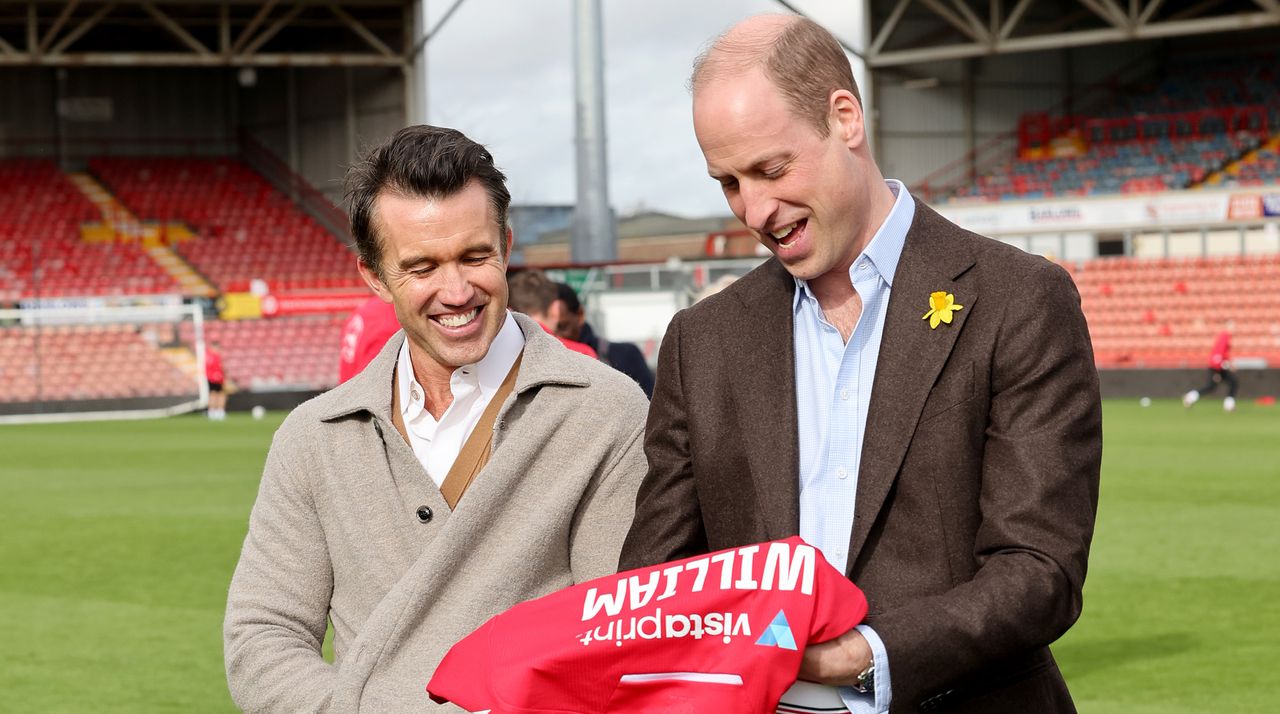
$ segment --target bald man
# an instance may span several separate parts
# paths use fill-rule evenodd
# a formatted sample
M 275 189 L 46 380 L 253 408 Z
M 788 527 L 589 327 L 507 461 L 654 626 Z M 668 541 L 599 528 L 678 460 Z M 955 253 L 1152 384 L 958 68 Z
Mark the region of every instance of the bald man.
M 871 610 L 863 626 L 805 651 L 800 683 L 785 698 L 789 711 L 1071 712 L 1073 700 L 1047 647 L 1077 620 L 1096 510 L 1101 452 L 1101 415 L 1097 376 L 1078 294 L 1066 272 L 1047 260 L 962 230 L 912 197 L 902 182 L 884 179 L 869 149 L 861 99 L 845 54 L 828 32 L 806 19 L 761 15 L 732 27 L 696 62 L 692 79 L 694 127 L 711 177 L 720 184 L 730 208 L 774 257 L 718 294 L 676 315 L 664 337 L 646 435 L 649 468 L 622 556 L 622 568 L 636 567 L 799 533 L 866 592 Z

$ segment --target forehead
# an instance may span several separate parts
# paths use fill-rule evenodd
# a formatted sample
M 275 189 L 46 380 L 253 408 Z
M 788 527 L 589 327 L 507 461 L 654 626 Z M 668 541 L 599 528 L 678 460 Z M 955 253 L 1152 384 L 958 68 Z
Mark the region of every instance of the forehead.
M 723 164 L 728 168 L 743 163 L 749 164 L 762 158 L 768 151 L 788 148 L 798 132 L 807 130 L 807 124 L 795 116 L 781 94 L 760 68 L 746 70 L 709 78 L 695 90 L 693 97 L 693 113 L 695 134 L 711 169 Z
M 443 249 L 456 246 L 464 249 L 477 242 L 497 240 L 499 228 L 494 217 L 487 193 L 479 182 L 472 181 L 460 191 L 444 197 L 426 197 L 388 190 L 381 192 L 375 200 L 374 210 L 377 232 L 386 250 L 396 254 L 415 248 Z

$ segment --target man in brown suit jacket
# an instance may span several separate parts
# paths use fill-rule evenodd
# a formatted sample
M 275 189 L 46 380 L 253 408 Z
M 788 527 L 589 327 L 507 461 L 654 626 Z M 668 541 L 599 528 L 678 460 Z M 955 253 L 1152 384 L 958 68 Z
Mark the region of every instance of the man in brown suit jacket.
M 724 34 L 694 66 L 694 126 L 711 175 L 720 182 L 732 210 L 776 257 L 720 293 L 676 315 L 664 339 L 646 436 L 649 471 L 638 497 L 636 519 L 622 552 L 623 569 L 805 532 L 806 524 L 835 515 L 853 525 L 820 549 L 866 592 L 871 605 L 865 627 L 806 650 L 800 678 L 838 688 L 827 692 L 852 711 L 1071 712 L 1075 707 L 1047 647 L 1077 620 L 1096 510 L 1101 452 L 1101 414 L 1096 371 L 1077 291 L 1066 272 L 1047 260 L 962 230 L 925 206 L 901 207 L 911 199 L 900 183 L 884 181 L 867 146 L 860 99 L 844 52 L 825 30 L 804 19 L 764 16 L 744 21 Z M 880 344 L 856 359 L 876 361 L 852 387 L 871 392 L 853 433 L 833 431 L 850 395 L 833 377 L 829 354 L 796 349 L 816 325 L 847 352 Z M 825 479 L 845 487 L 856 478 L 848 499 L 815 498 Z M 892 267 L 879 283 L 858 282 L 878 244 L 875 268 Z M 834 454 L 858 467 L 819 474 L 805 464 L 830 464 Z M 831 403 L 831 419 L 812 419 L 811 406 Z M 817 322 L 801 323 L 805 308 L 814 310 Z M 833 388 L 814 399 L 813 383 Z M 893 243 L 893 221 L 904 224 Z

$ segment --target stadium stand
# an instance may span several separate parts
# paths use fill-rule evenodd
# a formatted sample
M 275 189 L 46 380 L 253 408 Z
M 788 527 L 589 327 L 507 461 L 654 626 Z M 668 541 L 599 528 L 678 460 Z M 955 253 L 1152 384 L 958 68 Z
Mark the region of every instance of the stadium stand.
M 1167 68 L 1165 79 L 1134 91 L 1117 93 L 1107 105 L 1089 116 L 1049 117 L 1042 113 L 1025 115 L 1021 122 L 1018 155 L 954 191 L 953 199 L 1010 200 L 1141 192 L 1150 193 L 1196 187 L 1267 143 L 1271 153 L 1262 152 L 1256 169 L 1245 169 L 1249 162 L 1241 162 L 1241 182 L 1255 179 L 1254 170 L 1263 181 L 1275 176 L 1274 134 L 1280 127 L 1280 55 L 1269 53 L 1249 57 L 1196 61 L 1184 59 Z
M 330 388 L 338 383 L 338 353 L 341 342 L 341 333 L 347 314 L 286 317 L 272 319 L 235 321 L 214 321 L 205 324 L 207 341 L 220 341 L 226 373 L 237 388 L 261 391 L 292 389 L 310 390 Z M 189 331 L 191 325 L 184 325 L 184 330 Z
M 1099 144 L 1091 146 L 1087 153 L 1077 158 L 1059 158 L 1013 161 L 997 172 L 979 178 L 976 184 L 959 190 L 956 197 L 976 197 L 1005 200 L 1141 192 L 1151 193 L 1189 187 L 1199 183 L 1237 158 L 1259 146 L 1260 140 L 1253 134 L 1241 133 L 1234 135 L 1221 134 L 1199 139 L 1171 139 L 1139 140 L 1121 144 Z
M 179 253 L 224 292 L 246 292 L 254 279 L 264 281 L 271 292 L 360 288 L 364 287 L 353 268 L 352 253 L 256 172 L 235 159 L 151 158 L 112 158 L 93 159 L 89 167 L 141 219 L 186 222 L 200 237 L 177 246 Z
M 0 402 L 54 401 L 128 398 L 191 394 L 195 391 L 195 382 L 164 357 L 157 347 L 154 333 L 131 326 L 110 325 L 100 326 L 76 325 L 34 328 L 15 326 L 0 328 Z
M 1280 365 L 1280 317 L 1266 302 L 1280 282 L 1280 254 L 1208 258 L 1181 258 L 1159 259 L 1104 258 L 1068 266 L 1079 288 L 1099 367 L 1204 367 L 1207 363 L 1208 347 L 1226 319 L 1233 320 L 1233 353 L 1236 358 Z
M 1256 187 L 1280 182 L 1280 136 L 1277 136 L 1255 151 L 1247 155 L 1240 161 L 1230 166 L 1223 172 L 1210 178 L 1205 184 L 1227 188 L 1242 187 Z
M 82 235 L 81 224 L 103 219 L 98 210 L 51 161 L 27 159 L 0 160 L 0 303 L 12 303 L 36 297 L 99 296 L 179 293 L 178 284 L 134 243 L 113 241 L 87 242 Z

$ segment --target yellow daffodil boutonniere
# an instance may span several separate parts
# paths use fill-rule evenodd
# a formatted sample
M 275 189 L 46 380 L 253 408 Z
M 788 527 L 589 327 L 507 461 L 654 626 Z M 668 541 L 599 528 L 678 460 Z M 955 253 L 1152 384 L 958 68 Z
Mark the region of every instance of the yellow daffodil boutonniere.
M 936 291 L 931 293 L 929 303 L 931 308 L 921 319 L 929 319 L 931 329 L 936 329 L 940 322 L 950 324 L 953 319 L 953 313 L 964 307 L 955 303 L 954 295 L 943 291 Z

